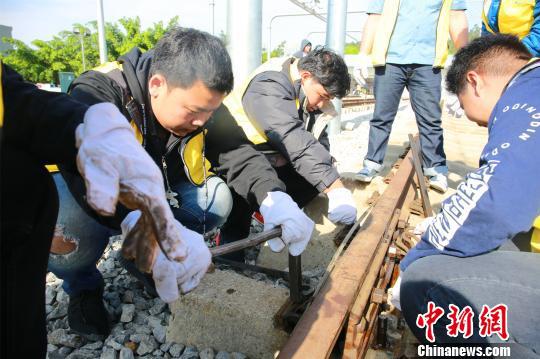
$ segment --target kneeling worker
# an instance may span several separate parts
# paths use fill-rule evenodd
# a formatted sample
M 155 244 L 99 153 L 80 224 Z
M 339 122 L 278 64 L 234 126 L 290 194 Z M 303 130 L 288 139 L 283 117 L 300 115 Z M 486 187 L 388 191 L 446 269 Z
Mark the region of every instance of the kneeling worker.
M 174 28 L 160 39 L 155 48 L 144 53 L 135 48 L 115 62 L 107 63 L 92 71 L 85 72 L 72 83 L 70 93 L 75 99 L 88 104 L 107 101 L 112 103 L 131 120 L 131 125 L 142 146 L 162 171 L 167 199 L 174 216 L 181 224 L 179 231 L 193 251 L 202 251 L 204 233 L 221 226 L 226 220 L 231 208 L 230 187 L 254 205 L 261 205 L 268 213 L 269 221 L 283 229 L 283 240 L 296 255 L 303 250 L 311 235 L 313 223 L 284 192 L 284 186 L 264 156 L 254 149 L 234 120 L 212 117 L 212 113 L 221 107 L 222 100 L 233 88 L 233 76 L 230 58 L 223 44 L 218 38 L 194 29 Z M 83 334 L 105 336 L 111 331 L 102 299 L 104 284 L 96 265 L 109 241 L 108 228 L 116 228 L 121 221 L 124 234 L 132 232 L 139 218 L 139 213 L 117 210 L 112 222 L 87 210 L 92 218 L 85 216 L 77 204 L 88 210 L 82 191 L 81 178 L 73 168 L 64 165 L 61 170 L 70 191 L 66 191 L 62 178 L 55 178 L 60 194 L 60 209 L 57 238 L 73 238 L 76 245 L 73 251 L 61 254 L 53 253 L 49 261 L 49 269 L 64 281 L 63 288 L 70 296 L 68 319 L 71 329 Z M 142 281 L 150 294 L 156 291 L 164 301 L 171 302 L 179 295 L 175 284 L 160 286 L 156 270 L 153 277 L 157 282 L 154 291 L 152 278 L 137 271 L 133 263 L 120 259 L 126 269 Z M 185 265 L 186 272 L 194 273 L 192 280 L 182 283 L 181 290 L 186 293 L 196 287 L 206 271 L 196 269 L 209 263 L 195 261 Z
M 323 48 L 317 48 L 302 58 L 272 59 L 253 72 L 244 85 L 237 88 L 225 99 L 224 103 L 259 151 L 265 154 L 281 179 L 286 184 L 287 192 L 302 208 L 321 192 L 326 193 L 329 199 L 328 218 L 335 223 L 351 224 L 355 221 L 357 211 L 351 192 L 343 186 L 329 150 L 330 144 L 325 130 L 327 123 L 336 113 L 330 100 L 335 97 L 342 98 L 348 93 L 350 86 L 350 77 L 344 60 L 333 51 Z M 249 230 L 251 208 L 238 196 L 233 193 L 234 201 L 232 213 L 223 229 L 223 239 L 227 242 L 235 238 L 243 238 Z

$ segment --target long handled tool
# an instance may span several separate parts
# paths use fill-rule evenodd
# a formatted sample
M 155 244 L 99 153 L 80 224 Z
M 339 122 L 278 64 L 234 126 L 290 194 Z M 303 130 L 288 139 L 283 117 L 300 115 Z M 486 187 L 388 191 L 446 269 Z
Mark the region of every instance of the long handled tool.
M 220 256 L 258 245 L 267 241 L 282 236 L 282 231 L 281 227 L 276 227 L 274 229 L 254 235 L 244 239 L 212 248 L 210 250 L 212 257 Z

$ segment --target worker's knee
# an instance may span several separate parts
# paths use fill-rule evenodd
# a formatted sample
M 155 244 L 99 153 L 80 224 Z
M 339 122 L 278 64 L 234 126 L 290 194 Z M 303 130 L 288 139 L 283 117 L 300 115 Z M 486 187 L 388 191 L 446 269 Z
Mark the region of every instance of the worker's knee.
M 213 176 L 208 179 L 205 186 L 197 187 L 189 183 L 183 182 L 173 186 L 174 192 L 178 193 L 180 199 L 179 208 L 172 208 L 175 218 L 190 229 L 198 232 L 209 231 L 215 228 L 220 227 L 225 223 L 232 209 L 233 199 L 230 191 L 226 183 L 219 177 Z

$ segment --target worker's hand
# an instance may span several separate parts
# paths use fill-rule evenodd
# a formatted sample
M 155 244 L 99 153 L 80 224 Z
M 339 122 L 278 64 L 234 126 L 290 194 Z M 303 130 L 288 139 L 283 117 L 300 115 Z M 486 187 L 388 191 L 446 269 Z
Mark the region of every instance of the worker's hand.
M 90 107 L 85 114 L 83 123 L 76 128 L 77 165 L 86 185 L 86 202 L 101 215 L 114 215 L 118 200 L 130 209 L 139 209 L 143 211 L 142 221 L 124 243 L 123 252 L 127 258 L 134 258 L 137 266 L 142 271 L 149 272 L 157 254 L 155 247 L 160 246 L 169 259 L 183 259 L 186 253 L 175 224 L 175 220 L 166 198 L 161 171 L 136 139 L 133 130 L 126 119 L 112 103 L 101 103 Z
M 347 189 L 342 187 L 340 188 L 335 188 L 327 192 L 327 195 L 329 200 L 328 213 L 328 217 L 332 222 L 336 223 L 351 224 L 355 222 L 357 213 L 356 205 L 351 192 Z
M 311 238 L 311 235 L 314 228 L 314 223 L 298 206 L 289 195 L 283 192 L 275 191 L 277 192 L 269 192 L 267 196 L 260 205 L 260 212 L 264 219 L 264 230 L 266 231 L 278 226 L 282 226 L 282 237 L 269 240 L 268 243 L 272 251 L 279 252 L 288 244 L 289 253 L 294 256 L 298 256 L 303 252 Z
M 452 116 L 456 118 L 460 118 L 463 116 L 464 112 L 459 101 L 458 97 L 454 94 L 446 93 L 445 100 L 445 106 L 448 113 Z
M 401 275 L 400 273 L 393 287 L 388 290 L 387 302 L 396 308 L 401 311 L 400 297 Z
M 192 290 L 198 285 L 210 266 L 211 260 L 211 255 L 209 250 L 204 242 L 202 235 L 187 228 L 182 225 L 178 221 L 174 220 L 175 227 L 181 241 L 178 245 L 184 247 L 186 255 L 183 260 L 179 261 L 171 260 L 167 259 L 161 249 L 156 247 L 157 254 L 156 259 L 152 267 L 152 274 L 156 287 L 157 292 L 161 299 L 168 303 L 175 301 L 179 295 L 179 285 L 182 293 L 186 293 Z M 141 211 L 131 211 L 121 224 L 122 236 L 125 237 L 135 226 L 141 215 Z
M 353 76 L 357 83 L 362 87 L 367 88 L 367 80 L 369 76 L 369 69 L 372 65 L 372 61 L 370 56 L 366 54 L 360 53 L 358 56 L 359 61 L 353 70 Z
M 413 231 L 414 234 L 420 236 L 422 236 L 426 231 L 429 226 L 430 225 L 431 225 L 434 220 L 435 217 L 431 216 L 426 218 L 416 225 L 416 226 Z
M 85 180 L 87 192 L 86 197 L 87 203 L 101 215 L 114 215 L 120 191 L 125 188 L 156 202 L 166 203 L 163 181 L 160 170 L 136 139 L 133 130 L 126 119 L 112 103 L 102 103 L 91 106 L 85 114 L 83 123 L 76 128 L 76 145 L 78 149 L 77 162 L 79 171 Z

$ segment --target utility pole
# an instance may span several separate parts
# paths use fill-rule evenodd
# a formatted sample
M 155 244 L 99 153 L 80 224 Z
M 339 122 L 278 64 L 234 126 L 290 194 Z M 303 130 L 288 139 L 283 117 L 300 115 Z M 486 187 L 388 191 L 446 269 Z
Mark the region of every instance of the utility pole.
M 242 84 L 246 77 L 261 64 L 261 47 L 262 25 L 262 0 L 228 0 L 227 7 L 227 36 L 229 43 L 227 47 L 232 60 L 233 69 L 236 85 Z
M 85 53 L 84 50 L 84 41 L 83 37 L 85 36 L 89 36 L 91 34 L 88 34 L 83 28 L 82 30 L 79 28 L 73 28 L 73 30 L 72 32 L 79 37 L 81 47 L 82 59 L 83 72 L 86 71 Z
M 211 9 L 211 21 L 212 35 L 215 35 L 215 2 L 214 0 L 210 0 L 209 5 Z
M 326 32 L 326 46 L 332 49 L 342 57 L 344 52 L 346 28 L 347 8 L 347 0 L 328 0 L 328 18 Z M 329 122 L 328 132 L 329 136 L 334 136 L 340 133 L 341 127 L 341 113 L 342 101 L 338 99 L 334 99 L 333 102 L 337 112 L 337 116 Z
M 97 20 L 98 42 L 99 46 L 100 64 L 107 62 L 107 52 L 105 36 L 104 21 L 103 0 L 97 0 Z

